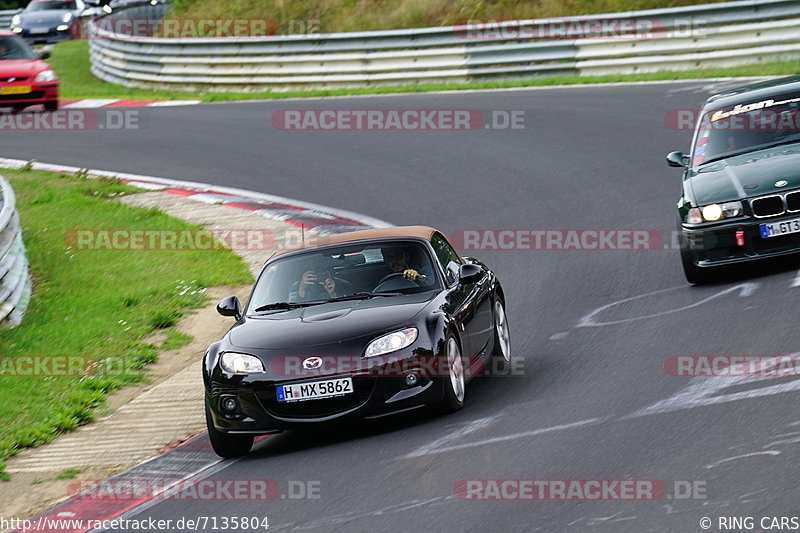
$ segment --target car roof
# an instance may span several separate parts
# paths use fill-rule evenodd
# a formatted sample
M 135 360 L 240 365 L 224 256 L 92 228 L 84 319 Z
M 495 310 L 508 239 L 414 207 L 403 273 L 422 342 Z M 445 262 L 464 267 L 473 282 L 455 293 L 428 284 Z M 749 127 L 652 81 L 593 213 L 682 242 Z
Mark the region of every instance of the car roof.
M 786 93 L 790 93 L 795 91 L 800 92 L 800 76 L 794 76 L 784 77 L 748 85 L 729 90 L 713 95 L 707 100 L 706 107 L 719 108 L 733 106 L 737 104 L 748 102 L 756 102 L 767 99 L 773 96 Z
M 336 244 L 379 239 L 386 238 L 418 238 L 426 240 L 430 239 L 434 233 L 439 232 L 435 228 L 420 225 L 418 226 L 400 226 L 363 230 L 348 232 L 320 238 L 314 238 L 302 245 L 278 251 L 271 258 L 306 249 L 313 249 L 318 247 Z

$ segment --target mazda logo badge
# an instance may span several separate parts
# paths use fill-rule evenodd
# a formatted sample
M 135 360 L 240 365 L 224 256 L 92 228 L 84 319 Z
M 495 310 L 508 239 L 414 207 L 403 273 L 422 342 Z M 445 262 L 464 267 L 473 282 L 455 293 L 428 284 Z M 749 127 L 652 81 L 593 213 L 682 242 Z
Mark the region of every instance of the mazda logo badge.
M 775 182 L 774 186 L 779 188 L 788 185 L 788 181 L 786 180 L 780 180 L 776 182 Z
M 323 362 L 322 358 L 318 357 L 307 357 L 302 363 L 303 368 L 308 370 L 315 369 L 321 367 Z

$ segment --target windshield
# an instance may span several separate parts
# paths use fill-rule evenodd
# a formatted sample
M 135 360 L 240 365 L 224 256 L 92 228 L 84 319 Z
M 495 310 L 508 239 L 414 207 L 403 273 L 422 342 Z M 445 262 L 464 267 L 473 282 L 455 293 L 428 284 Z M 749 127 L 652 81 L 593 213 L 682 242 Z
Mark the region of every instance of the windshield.
M 417 241 L 369 241 L 359 244 L 351 244 L 325 248 L 293 255 L 273 261 L 261 275 L 253 292 L 248 313 L 287 308 L 295 304 L 320 303 L 337 299 L 364 298 L 423 292 L 439 288 L 439 281 L 427 250 L 423 244 Z
M 25 10 L 26 12 L 50 10 L 73 10 L 77 9 L 76 2 L 65 0 L 61 1 L 57 0 L 49 1 L 51 0 L 45 0 L 43 1 L 39 1 L 33 2 L 27 6 Z
M 711 109 L 704 112 L 700 121 L 693 149 L 692 162 L 694 166 L 776 145 L 800 140 L 800 94 L 790 93 L 759 101 L 745 101 L 732 107 Z
M 20 38 L 8 36 L 0 36 L 0 60 L 21 59 L 35 59 L 36 57 L 32 51 Z

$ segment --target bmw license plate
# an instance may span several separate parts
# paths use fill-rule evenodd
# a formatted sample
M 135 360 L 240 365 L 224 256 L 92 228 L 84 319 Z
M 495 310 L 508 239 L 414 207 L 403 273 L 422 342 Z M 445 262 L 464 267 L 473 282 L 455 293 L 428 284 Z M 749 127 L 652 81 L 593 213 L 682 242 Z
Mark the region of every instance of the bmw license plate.
M 760 233 L 762 238 L 767 238 L 800 232 L 800 218 L 785 221 L 766 224 L 760 224 Z
M 5 86 L 0 88 L 0 94 L 4 95 L 23 94 L 27 94 L 33 91 L 31 86 Z
M 318 399 L 342 396 L 353 393 L 353 389 L 352 378 L 339 378 L 328 380 L 293 384 L 291 385 L 279 385 L 276 387 L 277 401 L 282 402 L 288 402 Z

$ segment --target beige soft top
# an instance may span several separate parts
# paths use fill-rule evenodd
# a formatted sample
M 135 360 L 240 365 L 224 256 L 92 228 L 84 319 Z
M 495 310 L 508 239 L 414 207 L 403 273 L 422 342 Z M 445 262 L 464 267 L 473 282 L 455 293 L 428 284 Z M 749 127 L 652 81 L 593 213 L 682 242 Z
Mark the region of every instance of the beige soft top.
M 271 257 L 277 257 L 277 256 L 304 249 L 311 249 L 320 246 L 376 239 L 387 238 L 405 237 L 418 238 L 429 240 L 437 230 L 428 226 L 397 226 L 393 227 L 381 228 L 348 232 L 320 238 L 314 238 L 302 245 L 278 251 Z

